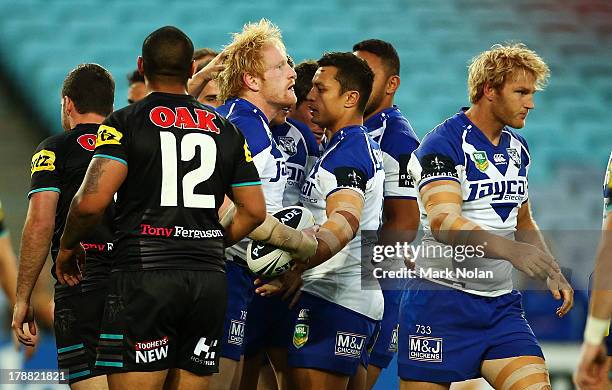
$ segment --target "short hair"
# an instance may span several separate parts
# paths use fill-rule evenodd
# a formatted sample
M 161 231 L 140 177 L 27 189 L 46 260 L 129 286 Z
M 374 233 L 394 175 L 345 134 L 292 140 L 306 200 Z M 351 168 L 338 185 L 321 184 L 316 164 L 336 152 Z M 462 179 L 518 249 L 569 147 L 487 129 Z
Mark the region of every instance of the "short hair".
M 193 54 L 192 59 L 196 61 L 204 57 L 209 56 L 216 57 L 219 53 L 216 51 L 210 48 L 200 48 L 196 50 L 195 50 Z
M 115 84 L 112 75 L 104 68 L 97 64 L 91 63 L 79 64 L 76 68 L 70 71 L 64 80 L 61 93 L 62 97 L 69 97 L 73 102 L 77 111 L 81 114 L 94 113 L 104 116 L 108 116 L 113 110 Z
M 171 26 L 165 26 L 153 32 L 145 38 L 142 47 L 142 52 L 144 75 L 147 79 L 152 80 L 162 77 L 186 83 L 190 76 L 193 52 L 193 44 L 190 38 L 178 28 Z
M 138 82 L 143 82 L 144 84 L 144 76 L 137 70 L 135 70 L 127 74 L 128 84 L 130 86 Z
M 369 40 L 364 40 L 358 43 L 353 46 L 353 52 L 358 51 L 365 51 L 375 55 L 381 59 L 387 71 L 387 77 L 401 74 L 400 73 L 400 60 L 397 52 L 393 45 L 388 42 L 378 39 L 367 39 Z
M 262 19 L 256 23 L 249 23 L 244 25 L 242 32 L 233 34 L 233 41 L 223 49 L 226 54 L 225 63 L 226 67 L 219 75 L 217 80 L 220 92 L 219 95 L 219 100 L 223 101 L 229 98 L 237 96 L 244 87 L 242 77 L 243 73 L 249 73 L 258 77 L 262 77 L 265 70 L 264 58 L 261 53 L 265 45 L 274 44 L 284 51 L 286 51 L 279 28 L 266 19 Z
M 297 98 L 297 102 L 296 106 L 299 106 L 306 98 L 312 87 L 312 80 L 316 71 L 318 67 L 317 62 L 310 60 L 306 60 L 297 65 L 295 69 L 297 75 L 295 83 L 294 90 Z
M 330 53 L 326 53 L 317 61 L 318 67 L 329 66 L 337 67 L 337 73 L 335 78 L 339 83 L 341 88 L 340 93 L 344 93 L 348 91 L 358 91 L 360 96 L 358 104 L 359 111 L 363 113 L 372 90 L 374 75 L 371 69 L 368 65 L 366 61 L 349 52 L 334 52 Z
M 504 84 L 509 76 L 520 70 L 531 72 L 536 77 L 536 90 L 542 90 L 546 86 L 550 73 L 550 69 L 539 55 L 522 43 L 508 43 L 493 45 L 490 50 L 485 51 L 473 58 L 468 70 L 468 90 L 471 103 L 477 103 L 484 94 L 484 86 L 486 82 L 493 88 L 501 88 Z

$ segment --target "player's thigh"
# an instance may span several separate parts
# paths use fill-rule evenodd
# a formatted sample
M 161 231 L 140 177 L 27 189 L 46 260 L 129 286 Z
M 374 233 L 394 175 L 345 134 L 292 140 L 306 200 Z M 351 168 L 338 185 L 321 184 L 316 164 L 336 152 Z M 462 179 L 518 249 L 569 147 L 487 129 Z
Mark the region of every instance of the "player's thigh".
M 526 390 L 545 390 L 551 388 L 548 373 L 544 359 L 539 356 L 518 356 L 509 358 L 485 360 L 482 365 L 482 376 L 497 390 L 513 390 L 517 389 Z
M 284 390 L 288 389 L 287 377 L 288 373 L 288 366 L 287 362 L 288 356 L 288 352 L 286 347 L 269 347 L 266 352 L 268 357 L 276 379 L 277 385 L 280 390 Z
M 249 356 L 245 356 L 243 365 L 242 374 L 240 378 L 240 390 L 256 390 L 259 377 L 262 365 L 262 362 L 265 357 L 263 350 L 262 352 L 256 353 Z
M 193 389 L 205 390 L 209 388 L 209 384 L 210 376 L 200 376 L 185 370 L 179 369 L 170 369 L 166 378 L 164 385 L 164 390 Z
M 359 365 L 355 374 L 356 375 L 351 376 L 347 387 L 348 390 L 362 390 L 366 389 L 367 375 L 367 370 L 365 366 Z
M 109 390 L 122 390 L 145 389 L 155 390 L 156 389 L 162 389 L 168 372 L 168 370 L 160 370 L 162 371 L 139 372 L 125 372 L 109 374 L 108 378 Z
M 374 365 L 369 365 L 367 369 L 366 389 L 372 389 L 374 386 L 379 377 L 382 370 L 381 368 Z
M 446 390 L 450 388 L 450 383 L 437 383 L 425 382 L 413 381 L 401 379 L 400 382 L 400 390 Z
M 108 383 L 106 375 L 98 375 L 100 376 L 93 377 L 77 382 L 70 384 L 71 390 L 105 390 L 109 389 Z
M 212 375 L 209 382 L 209 390 L 233 390 L 232 384 L 234 380 L 234 377 L 239 368 L 240 361 L 235 360 L 223 357 L 221 357 L 219 364 L 219 372 Z
M 293 368 L 290 372 L 290 381 L 289 385 L 291 389 L 302 390 L 309 390 L 330 389 L 334 390 L 339 389 L 346 389 L 349 381 L 349 377 L 341 374 L 316 369 L 304 368 Z

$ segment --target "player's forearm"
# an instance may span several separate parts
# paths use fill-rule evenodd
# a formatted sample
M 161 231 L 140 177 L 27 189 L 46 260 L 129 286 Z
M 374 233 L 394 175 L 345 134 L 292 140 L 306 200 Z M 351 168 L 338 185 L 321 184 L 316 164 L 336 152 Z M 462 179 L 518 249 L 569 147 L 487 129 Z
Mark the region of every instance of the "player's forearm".
M 533 219 L 529 218 L 529 219 L 517 222 L 517 229 L 515 233 L 515 241 L 521 242 L 533 245 L 544 252 L 552 255 L 546 243 L 542 234 L 537 225 Z
M 188 93 L 192 96 L 197 99 L 204 88 L 211 79 L 208 71 L 204 68 L 196 73 L 189 79 L 188 84 Z
M 608 228 L 603 230 L 601 239 L 596 256 L 593 278 L 592 292 L 590 306 L 590 315 L 595 317 L 604 319 L 609 318 L 612 314 L 612 281 L 609 276 L 612 275 L 612 221 L 607 221 Z
M 309 260 L 306 269 L 310 269 L 324 263 L 342 250 L 356 235 L 356 231 L 353 231 L 349 223 L 345 222 L 338 223 L 337 221 L 330 220 L 328 219 L 320 228 L 318 232 L 315 234 L 318 244 L 316 252 Z
M 77 193 L 71 204 L 65 228 L 60 241 L 61 248 L 68 249 L 74 249 L 86 235 L 92 229 L 100 222 L 104 210 L 89 209 L 83 206 L 82 197 Z
M 9 236 L 0 237 L 0 283 L 12 306 L 15 304 L 16 296 L 17 268 L 17 262 L 11 245 Z
M 228 247 L 239 241 L 245 237 L 264 222 L 266 214 L 265 213 L 265 208 L 263 213 L 259 212 L 253 212 L 259 210 L 251 210 L 245 207 L 244 203 L 236 202 L 234 211 L 231 219 L 228 219 L 228 224 L 225 229 L 225 246 Z
M 17 278 L 16 300 L 20 302 L 29 302 L 32 292 L 46 260 L 48 254 L 53 233 L 54 223 L 32 221 L 31 219 L 27 219 L 24 228 L 22 236 L 21 245 L 19 267 Z
M 410 243 L 417 237 L 418 223 L 414 224 L 413 222 L 397 218 L 393 218 L 384 222 L 381 228 L 381 244 L 388 245 L 393 245 L 397 242 L 403 242 Z

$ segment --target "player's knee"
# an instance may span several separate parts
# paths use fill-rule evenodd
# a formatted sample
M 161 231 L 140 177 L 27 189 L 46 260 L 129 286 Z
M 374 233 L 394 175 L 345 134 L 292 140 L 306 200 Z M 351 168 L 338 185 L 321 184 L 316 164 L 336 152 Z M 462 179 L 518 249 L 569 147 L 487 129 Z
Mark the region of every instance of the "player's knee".
M 532 360 L 528 360 L 523 357 L 520 357 L 511 361 L 501 370 L 499 376 L 495 379 L 494 388 L 500 390 L 516 390 L 520 389 L 537 390 L 551 390 L 548 371 L 544 363 L 543 358 L 540 363 Z

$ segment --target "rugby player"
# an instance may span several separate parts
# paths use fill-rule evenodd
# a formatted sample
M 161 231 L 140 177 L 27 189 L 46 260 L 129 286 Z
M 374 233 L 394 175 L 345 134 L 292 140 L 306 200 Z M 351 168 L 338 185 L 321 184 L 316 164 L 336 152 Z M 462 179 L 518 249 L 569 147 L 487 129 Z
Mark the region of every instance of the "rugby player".
M 96 366 L 114 368 L 108 379 L 110 389 L 152 388 L 207 388 L 210 375 L 217 371 L 227 292 L 223 253 L 224 247 L 238 241 L 265 219 L 265 205 L 256 168 L 242 134 L 229 122 L 187 94 L 187 80 L 195 71 L 192 42 L 183 32 L 173 26 L 166 26 L 151 33 L 144 41 L 138 65 L 150 94 L 139 102 L 112 113 L 99 128 L 93 157 L 82 185 L 72 202 L 67 224 L 61 239 L 56 269 L 60 282 L 73 286 L 81 280 L 75 262 L 80 240 L 117 192 L 116 241 L 115 257 L 100 335 Z M 236 213 L 224 231 L 218 219 L 218 209 L 226 194 L 234 200 Z
M 381 230 L 382 243 L 392 245 L 398 241 L 409 243 L 415 239 L 420 219 L 414 183 L 408 174 L 408 162 L 412 152 L 419 146 L 419 141 L 410 124 L 397 107 L 393 105 L 394 96 L 400 85 L 400 64 L 399 57 L 395 49 L 390 43 L 376 39 L 369 39 L 353 45 L 353 53 L 366 61 L 374 73 L 373 88 L 364 115 L 365 119 L 364 124 L 369 134 L 381 147 L 385 172 L 384 195 L 384 218 Z M 375 344 L 370 352 L 366 388 L 369 389 L 373 387 L 382 369 L 387 368 L 397 350 L 398 323 L 399 305 L 402 293 L 402 287 L 396 285 L 386 289 L 383 285 L 384 304 L 384 314 Z
M 300 198 L 303 205 L 313 213 L 316 223 L 322 225 L 316 233 L 318 244 L 316 253 L 305 266 L 298 265 L 286 274 L 298 274 L 304 271 L 302 294 L 295 298 L 294 331 L 289 347 L 290 389 L 346 388 L 351 377 L 361 370 L 364 379 L 367 365 L 367 347 L 383 314 L 383 297 L 379 288 L 361 289 L 361 230 L 378 230 L 381 218 L 384 177 L 380 147 L 367 134 L 363 122 L 363 114 L 371 92 L 374 75 L 366 62 L 351 53 L 327 53 L 317 62 L 319 67 L 313 79 L 313 86 L 307 98 L 313 115 L 313 122 L 328 130 L 331 136 L 322 155 L 308 174 Z M 256 289 L 257 294 L 269 295 L 277 292 L 278 284 L 269 283 Z M 299 285 L 299 278 L 291 279 L 286 276 L 279 288 L 291 290 Z
M 612 313 L 612 291 L 609 278 L 612 272 L 612 153 L 608 163 L 604 184 L 604 214 L 602 238 L 598 249 L 593 277 L 593 285 L 591 293 L 589 316 L 586 325 L 579 364 L 574 375 L 574 381 L 579 389 L 607 389 L 609 385 L 608 374 L 610 366 L 610 357 L 612 353 L 612 339 L 609 335 L 610 317 Z
M 536 53 L 521 44 L 497 45 L 475 57 L 469 68 L 468 85 L 471 108 L 464 108 L 429 132 L 410 160 L 409 170 L 418 189 L 424 236 L 421 245 L 423 251 L 416 259 L 417 278 L 411 279 L 400 305 L 399 345 L 398 362 L 402 389 L 447 389 L 451 382 L 483 377 L 496 389 L 550 389 L 548 374 L 541 348 L 523 314 L 520 293 L 512 288 L 512 267 L 545 281 L 554 298 L 564 300 L 556 314 L 561 318 L 572 308 L 573 292 L 547 247 L 531 214 L 527 188 L 527 177 L 531 160 L 526 140 L 513 129 L 524 128 L 526 116 L 534 106 L 534 94 L 544 86 L 549 74 L 549 68 Z M 451 248 L 450 252 L 435 249 Z
M 241 390 L 256 389 L 264 352 L 272 363 L 278 388 L 282 390 L 287 388 L 286 378 L 287 345 L 291 338 L 292 322 L 291 313 L 286 302 L 279 297 L 262 297 L 255 294 L 248 308 L 250 314 L 245 331 L 244 352 L 244 364 L 241 377 Z M 314 135 L 306 125 L 289 117 L 295 110 L 297 105 L 306 106 L 305 97 L 312 85 L 312 77 L 296 70 L 295 91 L 298 98 L 297 103 L 291 107 L 282 109 L 270 122 L 270 131 L 285 160 L 289 176 L 283 194 L 282 206 L 290 206 L 299 204 L 299 195 L 306 175 L 318 157 L 318 146 Z M 304 90 L 307 85 L 309 90 Z M 289 65 L 293 66 L 292 60 Z
M 285 159 L 269 129 L 269 120 L 274 117 L 283 109 L 296 103 L 294 88 L 296 73 L 290 65 L 279 29 L 267 20 L 263 19 L 258 22 L 245 25 L 241 33 L 235 34 L 232 42 L 223 50 L 224 66 L 217 79 L 220 90 L 219 98 L 226 102 L 216 110 L 227 118 L 241 130 L 245 137 L 261 179 L 268 213 L 273 213 L 283 208 L 283 197 L 288 177 Z M 224 329 L 220 375 L 213 379 L 215 388 L 226 388 L 240 377 L 238 368 L 243 350 L 244 328 L 248 328 L 247 319 L 248 306 L 253 296 L 253 279 L 246 265 L 246 248 L 249 242 L 245 240 L 226 251 L 229 290 L 228 307 Z M 278 243 L 297 242 L 304 254 L 296 258 L 308 258 L 316 248 L 316 240 L 288 227 L 287 234 L 293 235 L 293 240 L 282 240 Z M 248 237 L 255 239 L 257 234 L 278 221 L 269 216 L 265 224 Z
M 294 88 L 297 99 L 295 109 L 290 111 L 288 117 L 294 120 L 296 120 L 306 125 L 313 132 L 317 144 L 320 144 L 324 131 L 316 124 L 312 122 L 312 113 L 308 107 L 308 103 L 306 97 L 312 87 L 312 79 L 318 67 L 315 61 L 311 61 L 307 60 L 302 62 L 295 67 L 295 69 L 297 76 Z
M 114 91 L 114 80 L 107 70 L 96 64 L 81 64 L 69 73 L 64 81 L 61 93 L 61 122 L 65 132 L 47 138 L 38 147 L 31 162 L 31 188 L 28 194 L 29 206 L 22 237 L 19 270 L 17 282 L 17 300 L 13 316 L 13 328 L 21 342 L 27 345 L 33 345 L 34 341 L 23 329 L 23 325 L 28 322 L 30 334 L 36 331 L 30 298 L 51 246 L 51 256 L 54 262 L 57 258 L 60 245 L 60 237 L 65 225 L 70 203 L 82 182 L 94 150 L 98 126 L 113 109 Z M 113 244 L 113 233 L 110 223 L 113 216 L 113 207 L 110 203 L 101 222 L 82 237 L 82 244 L 87 252 L 87 267 L 82 284 L 76 287 L 55 284 L 54 324 L 59 368 L 68 371 L 68 379 L 72 388 L 93 389 L 108 388 L 104 370 L 95 368 L 96 349 L 99 329 L 103 313 L 111 262 L 111 252 Z M 52 275 L 56 279 L 55 268 L 51 268 Z
M 128 74 L 128 93 L 127 100 L 129 104 L 136 102 L 144 98 L 147 94 L 143 76 L 137 71 L 139 70 L 135 70 Z

